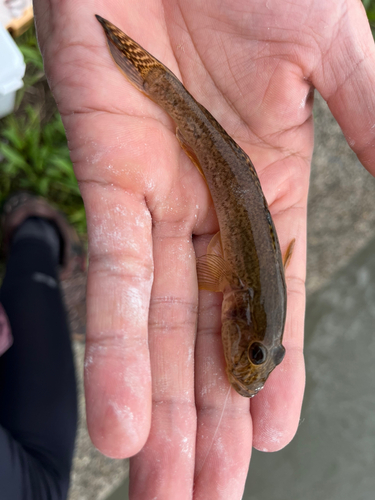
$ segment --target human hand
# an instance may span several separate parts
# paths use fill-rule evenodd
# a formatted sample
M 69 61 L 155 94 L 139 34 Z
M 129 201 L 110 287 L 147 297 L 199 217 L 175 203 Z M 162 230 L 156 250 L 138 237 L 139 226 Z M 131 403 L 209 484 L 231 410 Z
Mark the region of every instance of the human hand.
M 135 498 L 241 499 L 252 447 L 269 451 L 279 450 L 292 439 L 298 424 L 304 384 L 303 334 L 307 188 L 313 144 L 312 86 L 316 87 L 328 102 L 355 152 L 369 170 L 375 171 L 371 153 L 374 143 L 374 46 L 364 12 L 358 0 L 335 2 L 301 0 L 300 5 L 279 1 L 148 1 L 128 2 L 35 0 L 38 34 L 49 80 L 66 127 L 72 157 L 85 204 L 88 222 L 90 261 L 88 285 L 88 318 L 85 374 L 88 424 L 93 443 L 104 453 L 115 458 L 136 455 L 131 461 L 131 495 Z M 220 336 L 220 295 L 200 291 L 199 306 L 194 256 L 204 254 L 209 239 L 219 229 L 204 180 L 177 144 L 174 125 L 164 112 L 130 85 L 116 67 L 108 53 L 105 37 L 93 14 L 99 14 L 117 25 L 171 69 L 198 101 L 211 112 L 254 161 L 284 250 L 295 237 L 296 247 L 286 274 L 288 290 L 288 310 L 284 341 L 286 357 L 270 376 L 263 390 L 251 401 L 228 389 Z

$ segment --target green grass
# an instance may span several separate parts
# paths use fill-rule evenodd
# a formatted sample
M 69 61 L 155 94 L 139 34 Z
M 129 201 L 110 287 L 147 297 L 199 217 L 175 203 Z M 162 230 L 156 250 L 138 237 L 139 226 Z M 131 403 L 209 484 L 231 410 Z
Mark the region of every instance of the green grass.
M 16 109 L 14 113 L 0 120 L 0 206 L 10 194 L 16 191 L 23 190 L 45 197 L 48 201 L 63 212 L 80 233 L 86 233 L 86 221 L 83 203 L 70 159 L 64 128 L 60 116 L 48 87 L 43 68 L 43 62 L 37 44 L 34 28 L 30 28 L 23 36 L 16 40 L 19 47 L 24 56 L 27 67 L 23 88 L 18 92 L 16 102 Z
M 57 113 L 43 126 L 41 126 L 40 111 L 28 104 L 23 113 L 18 117 L 11 115 L 7 118 L 1 132 L 0 154 L 3 158 L 0 169 L 1 199 L 2 203 L 13 191 L 25 190 L 43 196 L 63 211 L 80 232 L 85 232 L 85 214 L 82 201 L 70 159 L 63 125 L 59 114 Z
M 362 0 L 362 2 L 366 10 L 368 19 L 369 19 L 370 24 L 373 35 L 375 38 L 375 0 Z

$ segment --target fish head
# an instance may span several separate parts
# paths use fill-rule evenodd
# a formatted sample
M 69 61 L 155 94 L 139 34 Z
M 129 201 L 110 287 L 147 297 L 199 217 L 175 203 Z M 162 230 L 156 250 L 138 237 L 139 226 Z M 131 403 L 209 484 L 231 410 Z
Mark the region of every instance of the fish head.
M 285 349 L 280 340 L 276 341 L 272 345 L 267 345 L 254 335 L 254 329 L 252 325 L 242 321 L 235 321 L 233 320 L 224 322 L 222 329 L 222 334 L 224 350 L 227 364 L 227 373 L 229 381 L 236 391 L 242 396 L 251 398 L 257 394 L 263 387 L 269 375 L 278 364 L 283 360 L 285 353 Z

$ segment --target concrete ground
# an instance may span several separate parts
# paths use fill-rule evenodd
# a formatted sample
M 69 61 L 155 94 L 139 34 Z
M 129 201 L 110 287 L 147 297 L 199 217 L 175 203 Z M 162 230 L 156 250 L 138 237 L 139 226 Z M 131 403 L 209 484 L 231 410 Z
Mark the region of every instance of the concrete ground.
M 307 500 L 317 497 L 346 500 L 368 500 L 374 497 L 375 479 L 373 468 L 375 460 L 375 372 L 373 360 L 375 356 L 375 214 L 375 181 L 362 167 L 347 145 L 338 126 L 321 97 L 317 95 L 314 111 L 316 143 L 312 169 L 308 221 L 308 240 L 306 342 L 307 386 L 300 426 L 296 438 L 285 450 L 274 454 L 254 453 L 244 496 L 244 500 Z M 90 446 L 84 420 L 82 416 L 72 479 L 70 500 L 127 500 L 127 463 L 104 458 Z M 82 367 L 83 345 L 75 341 L 77 364 Z

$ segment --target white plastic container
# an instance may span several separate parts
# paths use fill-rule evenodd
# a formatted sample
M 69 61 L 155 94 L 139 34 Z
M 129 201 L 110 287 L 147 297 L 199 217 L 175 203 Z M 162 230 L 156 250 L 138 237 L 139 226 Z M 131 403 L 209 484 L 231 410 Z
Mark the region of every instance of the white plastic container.
M 25 65 L 23 57 L 16 44 L 6 29 L 0 24 L 0 119 L 13 111 L 15 102 L 16 91 L 22 87 L 23 83 L 22 79 L 25 72 Z

